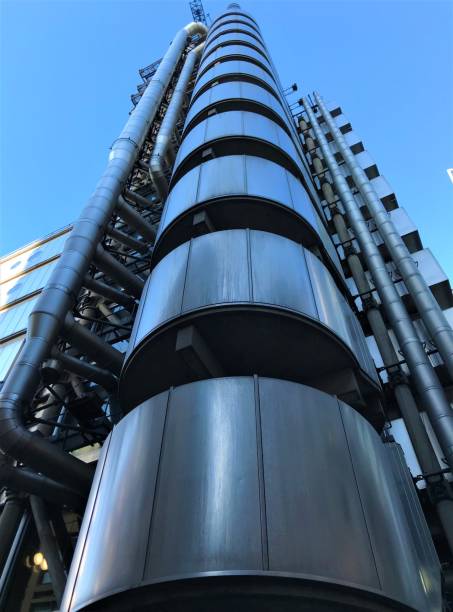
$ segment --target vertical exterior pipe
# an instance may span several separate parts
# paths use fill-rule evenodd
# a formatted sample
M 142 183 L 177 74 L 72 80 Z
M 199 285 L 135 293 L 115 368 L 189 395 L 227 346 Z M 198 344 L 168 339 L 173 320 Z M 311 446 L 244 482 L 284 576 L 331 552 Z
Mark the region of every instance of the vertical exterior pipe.
M 39 497 L 32 495 L 30 501 L 33 516 L 44 556 L 47 562 L 54 592 L 57 601 L 57 605 L 60 606 L 67 578 L 61 557 L 59 553 L 59 548 L 54 534 L 51 528 L 48 515 L 45 504 Z
M 24 504 L 22 499 L 21 499 L 15 494 L 8 492 L 6 501 L 0 516 L 0 576 L 1 576 L 18 528 L 24 512 Z
M 205 35 L 207 30 L 202 23 L 190 23 L 178 32 L 119 137 L 112 146 L 107 167 L 87 205 L 75 225 L 50 278 L 30 316 L 26 342 L 5 383 L 0 396 L 0 448 L 8 454 L 52 478 L 87 491 L 91 483 L 91 470 L 87 465 L 43 439 L 33 436 L 24 426 L 22 416 L 24 406 L 32 399 L 40 380 L 40 365 L 49 353 L 57 338 L 66 316 L 76 299 L 117 202 L 126 180 L 132 169 L 181 56 L 186 46 L 188 37 L 197 34 Z
M 366 204 L 380 234 L 404 282 L 416 305 L 417 309 L 442 357 L 451 379 L 453 380 L 453 330 L 450 326 L 445 316 L 399 234 L 365 173 L 358 163 L 341 132 L 336 125 L 319 94 L 315 93 L 315 98 L 321 113 L 337 145 Z
M 332 220 L 341 243 L 344 247 L 346 259 L 357 288 L 358 292 L 362 297 L 363 308 L 385 366 L 389 367 L 389 379 L 394 389 L 394 394 L 423 473 L 428 474 L 438 473 L 440 469 L 439 463 L 425 427 L 423 423 L 414 397 L 404 374 L 399 366 L 395 366 L 399 360 L 391 340 L 378 304 L 372 296 L 372 289 L 366 275 L 361 261 L 352 244 L 347 244 L 352 238 L 346 224 L 342 213 L 338 208 L 330 182 L 324 177 L 322 185 L 322 190 L 332 214 Z M 453 551 L 453 504 L 450 487 L 444 477 L 439 475 L 425 478 L 434 503 L 451 551 Z M 322 161 L 312 153 L 313 163 L 316 172 L 322 172 Z M 307 133 L 305 140 L 309 148 L 313 150 L 315 141 Z M 303 130 L 308 127 L 304 120 L 300 120 L 300 126 Z
M 177 83 L 165 115 L 159 130 L 149 164 L 150 166 L 149 171 L 153 182 L 161 200 L 164 201 L 168 193 L 168 183 L 164 173 L 163 165 L 168 151 L 171 140 L 179 115 L 180 115 L 188 84 L 193 73 L 194 68 L 204 46 L 203 42 L 188 53 Z
M 351 225 L 371 273 L 383 305 L 412 375 L 423 405 L 427 412 L 448 464 L 453 470 L 453 414 L 442 387 L 419 339 L 411 319 L 389 275 L 383 259 L 372 237 L 357 203 L 332 153 L 325 137 L 308 102 L 304 98 L 303 103 L 326 163 Z

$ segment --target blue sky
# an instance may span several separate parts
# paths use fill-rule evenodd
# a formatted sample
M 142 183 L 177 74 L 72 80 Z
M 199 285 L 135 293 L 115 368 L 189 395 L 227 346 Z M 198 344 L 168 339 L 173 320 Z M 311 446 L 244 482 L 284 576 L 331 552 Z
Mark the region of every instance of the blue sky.
M 120 131 L 131 107 L 129 97 L 140 80 L 137 70 L 161 56 L 177 29 L 192 19 L 187 1 L 73 0 L 0 0 L 0 71 L 1 75 L 0 208 L 1 217 L 0 256 L 74 220 L 96 184 L 106 162 L 109 147 Z M 243 0 L 240 4 L 257 18 L 284 85 L 297 81 L 303 94 L 317 88 L 326 99 L 337 100 L 396 192 L 399 201 L 419 227 L 424 245 L 430 247 L 453 280 L 453 186 L 445 170 L 453 165 L 453 3 L 448 1 L 316 1 Z M 205 9 L 214 18 L 229 3 L 205 0 Z

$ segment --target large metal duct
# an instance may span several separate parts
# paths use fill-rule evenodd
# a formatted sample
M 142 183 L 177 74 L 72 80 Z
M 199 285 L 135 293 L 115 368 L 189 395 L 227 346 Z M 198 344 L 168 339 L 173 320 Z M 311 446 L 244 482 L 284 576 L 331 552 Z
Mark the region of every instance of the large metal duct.
M 132 113 L 119 137 L 112 146 L 107 167 L 94 192 L 67 240 L 61 257 L 30 316 L 26 342 L 7 379 L 0 396 L 0 446 L 4 452 L 56 480 L 88 492 L 93 472 L 87 465 L 43 439 L 33 435 L 23 425 L 22 412 L 25 405 L 30 402 L 39 384 L 41 363 L 49 354 L 60 332 L 68 312 L 73 306 L 106 228 L 128 176 L 131 171 L 141 147 L 186 45 L 188 37 L 197 34 L 205 35 L 206 27 L 199 23 L 190 23 L 177 33 L 137 106 Z
M 162 201 L 166 199 L 168 191 L 168 183 L 164 171 L 164 164 L 170 149 L 171 139 L 175 130 L 177 122 L 181 112 L 186 93 L 187 87 L 194 70 L 194 68 L 204 46 L 203 42 L 188 53 L 168 107 L 156 138 L 155 145 L 150 160 L 150 175 L 158 193 Z
M 453 331 L 440 307 L 412 257 L 365 173 L 357 161 L 318 93 L 314 94 L 321 113 L 350 171 L 355 183 L 361 194 L 392 259 L 396 266 L 437 348 L 453 381 Z
M 287 381 L 254 377 L 206 380 L 176 388 L 149 399 L 124 418 L 109 437 L 102 452 L 75 553 L 62 606 L 62 612 L 85 610 L 145 611 L 264 611 L 417 610 L 421 612 L 440 611 L 439 565 L 432 544 L 427 539 L 423 518 L 400 500 L 410 496 L 410 485 L 396 482 L 387 450 L 372 427 L 353 408 L 315 389 Z
M 453 412 L 446 398 L 442 387 L 428 358 L 411 320 L 388 272 L 383 259 L 377 247 L 356 201 L 330 149 L 326 139 L 308 102 L 304 99 L 304 106 L 336 188 L 346 212 L 352 229 L 364 256 L 383 305 L 412 375 L 417 389 L 448 463 L 453 469 Z

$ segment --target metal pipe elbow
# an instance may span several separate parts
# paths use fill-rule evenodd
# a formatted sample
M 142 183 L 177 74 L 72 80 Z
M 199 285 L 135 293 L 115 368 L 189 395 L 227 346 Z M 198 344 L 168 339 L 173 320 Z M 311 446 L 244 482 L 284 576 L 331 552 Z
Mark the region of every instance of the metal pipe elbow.
M 187 33 L 188 36 L 193 36 L 197 34 L 201 36 L 206 36 L 208 29 L 203 23 L 199 22 L 190 22 L 183 28 Z

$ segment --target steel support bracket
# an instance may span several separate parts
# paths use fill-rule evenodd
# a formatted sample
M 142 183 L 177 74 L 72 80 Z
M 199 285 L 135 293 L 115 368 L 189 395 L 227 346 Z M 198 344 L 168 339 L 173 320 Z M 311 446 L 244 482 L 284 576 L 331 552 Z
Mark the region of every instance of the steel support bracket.
M 195 374 L 203 379 L 207 374 L 213 377 L 224 377 L 225 373 L 223 368 L 202 336 L 194 325 L 180 329 L 177 334 L 175 350 L 179 353 L 184 361 Z

